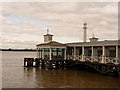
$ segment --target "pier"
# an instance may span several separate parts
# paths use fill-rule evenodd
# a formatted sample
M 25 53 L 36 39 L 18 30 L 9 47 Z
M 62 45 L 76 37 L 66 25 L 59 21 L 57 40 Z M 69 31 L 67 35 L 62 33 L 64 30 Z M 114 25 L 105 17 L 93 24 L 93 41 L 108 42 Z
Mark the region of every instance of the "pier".
M 35 58 L 24 58 L 24 67 L 30 67 L 43 68 L 51 70 L 54 69 L 72 69 L 76 68 L 76 69 L 78 68 L 83 69 L 87 69 L 88 71 L 93 70 L 91 71 L 97 72 L 103 74 L 111 74 L 118 75 L 120 71 L 120 64 L 108 63 L 103 63 L 105 64 L 97 62 L 93 62 L 86 60 L 87 61 L 73 60 L 44 60 L 37 58 L 33 59 Z
M 87 28 L 87 23 L 84 23 L 83 25 L 84 35 L 83 42 L 79 42 L 63 43 L 65 44 L 55 41 L 53 41 L 53 35 L 51 34 L 49 34 L 49 30 L 47 30 L 47 34 L 44 35 L 44 43 L 39 43 L 41 44 L 36 45 L 36 58 L 24 58 L 24 66 L 27 67 L 39 67 L 49 69 L 61 69 L 78 68 L 85 69 L 89 71 L 95 71 L 100 73 L 103 74 L 113 73 L 118 75 L 118 74 L 120 71 L 120 40 L 109 40 L 99 41 L 99 38 L 98 38 L 93 34 L 91 38 L 88 39 L 91 41 L 87 42 L 87 33 L 86 33 L 88 26 Z

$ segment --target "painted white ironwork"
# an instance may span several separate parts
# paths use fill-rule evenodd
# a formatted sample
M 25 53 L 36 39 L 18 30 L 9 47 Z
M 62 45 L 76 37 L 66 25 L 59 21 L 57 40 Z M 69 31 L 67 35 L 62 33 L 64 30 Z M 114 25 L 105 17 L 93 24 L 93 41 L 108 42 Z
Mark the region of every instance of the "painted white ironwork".
M 120 58 L 116 58 L 116 64 L 120 64 Z
M 92 61 L 91 56 L 84 56 L 84 60 L 87 61 L 93 62 Z
M 118 58 L 112 57 L 105 57 L 105 63 L 110 63 L 119 64 L 120 63 Z
M 68 60 L 73 60 L 74 58 L 74 56 L 72 55 L 68 55 L 67 59 L 68 57 Z
M 101 63 L 102 59 L 102 56 L 98 57 L 99 56 L 93 56 L 91 57 L 93 62 L 97 62 Z
M 80 60 L 81 62 L 82 56 L 82 55 L 79 56 L 78 54 L 76 57 L 76 60 Z
M 82 61 L 82 57 L 84 60 L 85 61 L 96 62 L 103 63 L 102 60 L 102 56 L 84 56 L 84 59 L 83 56 L 81 55 L 76 55 L 75 60 L 77 60 Z M 104 57 L 104 63 L 106 64 L 107 63 L 120 64 L 120 59 L 115 57 Z M 74 58 L 74 56 L 70 55 L 68 55 L 68 60 L 73 60 Z

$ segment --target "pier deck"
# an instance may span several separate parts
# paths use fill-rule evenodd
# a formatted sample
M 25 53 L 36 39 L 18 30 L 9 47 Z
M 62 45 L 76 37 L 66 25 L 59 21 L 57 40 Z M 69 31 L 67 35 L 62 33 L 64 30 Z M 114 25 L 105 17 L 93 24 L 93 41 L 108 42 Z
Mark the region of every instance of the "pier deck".
M 45 60 L 37 58 L 33 59 L 35 58 L 24 58 L 24 67 L 39 67 L 49 69 L 49 70 L 54 69 L 63 69 L 67 68 L 65 69 L 76 68 L 80 68 L 90 70 L 101 73 L 102 74 L 107 74 L 111 73 L 117 75 L 119 74 L 120 70 L 120 64 L 116 64 L 118 65 L 111 63 L 107 63 L 105 64 L 97 62 L 84 61 L 83 63 L 83 61 L 75 60 Z

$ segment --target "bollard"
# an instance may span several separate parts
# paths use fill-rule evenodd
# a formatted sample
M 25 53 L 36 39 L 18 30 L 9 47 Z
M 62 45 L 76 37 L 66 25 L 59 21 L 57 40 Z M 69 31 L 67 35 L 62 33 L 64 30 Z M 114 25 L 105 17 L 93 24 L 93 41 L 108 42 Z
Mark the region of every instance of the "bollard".
M 39 67 L 40 65 L 40 59 L 39 58 L 35 58 L 35 67 Z
M 26 65 L 26 60 L 24 58 L 24 68 Z
M 27 67 L 33 66 L 33 64 L 34 58 L 24 58 L 24 66 Z
M 34 67 L 33 66 L 34 58 L 31 58 L 30 61 L 30 66 Z

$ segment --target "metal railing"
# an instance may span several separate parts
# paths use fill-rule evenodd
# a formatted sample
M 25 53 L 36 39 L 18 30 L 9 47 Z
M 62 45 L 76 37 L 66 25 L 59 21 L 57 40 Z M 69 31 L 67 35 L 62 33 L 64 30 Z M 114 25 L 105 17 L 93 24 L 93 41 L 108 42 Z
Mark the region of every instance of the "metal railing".
M 111 57 L 105 57 L 105 63 L 109 63 L 120 64 L 120 59 L 119 58 Z
M 83 55 L 85 56 L 80 55 L 76 55 L 75 59 L 73 55 L 68 55 L 67 58 L 69 60 L 75 60 L 73 59 L 81 61 L 83 60 L 84 61 L 94 62 L 105 63 L 106 64 L 107 63 L 120 64 L 120 59 L 115 57 L 106 57 L 105 55 L 103 59 L 103 56 L 87 56 Z
M 74 56 L 72 55 L 68 55 L 67 58 L 69 60 L 73 60 L 74 58 Z

